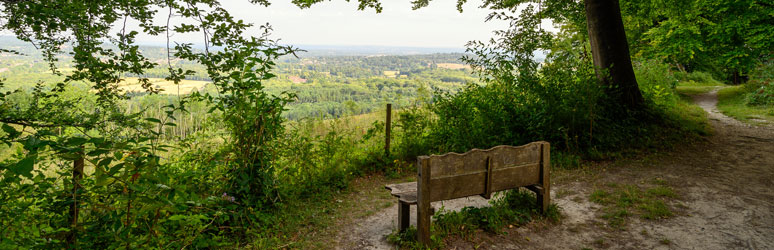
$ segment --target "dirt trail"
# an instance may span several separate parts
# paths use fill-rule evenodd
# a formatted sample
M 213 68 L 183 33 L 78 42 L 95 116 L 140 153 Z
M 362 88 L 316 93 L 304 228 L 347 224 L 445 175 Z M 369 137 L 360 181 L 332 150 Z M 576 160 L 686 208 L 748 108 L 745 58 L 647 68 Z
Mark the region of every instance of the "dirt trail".
M 534 223 L 508 230 L 503 235 L 479 234 L 475 241 L 453 240 L 446 245 L 451 249 L 622 249 L 774 249 L 774 128 L 751 126 L 725 116 L 716 109 L 717 95 L 716 91 L 695 96 L 694 101 L 707 111 L 714 133 L 707 141 L 688 145 L 677 145 L 672 152 L 663 154 L 654 159 L 632 162 L 619 167 L 611 166 L 589 178 L 570 179 L 554 184 L 552 192 L 553 200 L 562 209 L 563 219 L 557 226 Z M 631 217 L 623 230 L 609 228 L 603 219 L 599 218 L 599 205 L 589 202 L 588 197 L 595 187 L 607 183 L 642 183 L 655 178 L 662 178 L 681 196 L 671 204 L 678 208 L 677 216 L 667 219 L 654 221 Z M 358 221 L 341 231 L 338 249 L 395 249 L 386 241 L 386 237 L 397 225 L 397 204 Z M 442 202 L 446 209 L 459 209 L 465 206 L 485 206 L 487 201 L 477 197 Z M 416 220 L 412 206 L 412 224 Z M 436 207 L 442 206 L 439 202 L 432 204 Z M 560 192 L 565 193 L 560 197 L 555 196 Z

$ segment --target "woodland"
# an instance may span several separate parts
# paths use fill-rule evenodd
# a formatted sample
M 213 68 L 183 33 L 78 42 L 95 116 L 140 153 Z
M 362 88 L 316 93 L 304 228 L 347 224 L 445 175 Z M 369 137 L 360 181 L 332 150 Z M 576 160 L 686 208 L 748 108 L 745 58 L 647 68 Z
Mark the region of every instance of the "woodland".
M 487 0 L 479 7 L 492 10 L 487 19 L 506 20 L 510 27 L 494 32 L 491 41 L 469 41 L 466 52 L 410 55 L 318 55 L 298 47 L 278 43 L 270 25 L 253 25 L 236 19 L 215 0 L 34 1 L 0 0 L 0 30 L 14 34 L 0 39 L 0 249 L 62 249 L 307 248 L 298 232 L 303 228 L 325 227 L 341 193 L 358 192 L 353 184 L 365 178 L 402 178 L 416 174 L 416 156 L 543 141 L 551 142 L 553 168 L 572 170 L 588 162 L 613 161 L 661 150 L 711 135 L 706 114 L 679 92 L 730 83 L 737 112 L 761 112 L 761 119 L 774 119 L 774 4 L 756 0 L 691 1 L 661 0 L 509 1 Z M 514 212 L 518 204 L 534 198 L 515 191 L 491 209 L 468 214 L 480 228 L 495 233 L 512 222 L 527 223 L 532 212 Z M 442 248 L 459 214 L 439 215 L 434 246 L 416 246 L 406 234 L 389 236 L 403 248 Z M 385 104 L 393 103 L 392 146 L 385 152 Z M 203 46 L 170 41 L 169 32 L 199 34 Z M 166 47 L 141 46 L 135 41 L 139 33 L 155 35 L 166 42 Z M 360 11 L 383 11 L 379 0 L 358 0 Z M 293 0 L 299 8 L 314 8 L 320 0 Z M 434 8 L 429 0 L 416 0 L 413 8 Z M 544 30 L 543 20 L 550 20 L 559 31 Z M 246 0 L 271 9 L 268 0 Z M 127 29 L 126 20 L 139 23 L 139 30 Z M 157 16 L 181 21 L 157 23 Z M 127 85 L 140 86 L 127 92 Z

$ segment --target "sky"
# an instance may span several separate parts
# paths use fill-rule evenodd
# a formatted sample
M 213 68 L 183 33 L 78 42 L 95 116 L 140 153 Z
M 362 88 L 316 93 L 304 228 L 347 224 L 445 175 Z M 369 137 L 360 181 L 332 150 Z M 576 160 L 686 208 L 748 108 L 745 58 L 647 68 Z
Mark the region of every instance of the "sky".
M 357 1 L 348 2 L 343 0 L 336 0 L 319 3 L 308 9 L 301 9 L 288 1 L 273 1 L 269 7 L 251 4 L 246 0 L 222 0 L 223 7 L 236 17 L 257 25 L 268 23 L 274 28 L 273 38 L 279 38 L 283 44 L 304 45 L 342 45 L 444 48 L 463 48 L 469 40 L 490 40 L 494 30 L 507 28 L 507 23 L 495 21 L 484 22 L 490 10 L 477 8 L 481 5 L 481 0 L 470 0 L 463 7 L 464 12 L 460 13 L 456 9 L 456 0 L 433 0 L 428 7 L 417 10 L 411 10 L 411 0 L 382 0 L 383 12 L 378 14 L 372 9 L 357 11 Z M 177 41 L 198 43 L 202 37 L 195 35 L 184 36 L 179 34 L 172 38 Z M 142 43 L 160 43 L 163 38 L 159 37 L 140 36 L 137 40 Z M 254 28 L 255 36 L 259 35 L 259 28 Z
M 272 39 L 280 39 L 281 44 L 300 45 L 371 46 L 464 49 L 466 43 L 473 40 L 486 41 L 492 37 L 495 30 L 502 30 L 508 28 L 508 23 L 500 20 L 484 21 L 491 10 L 479 8 L 483 0 L 469 0 L 464 5 L 462 14 L 456 8 L 456 0 L 431 0 L 429 6 L 416 10 L 412 10 L 411 0 L 381 0 L 383 11 L 377 14 L 374 9 L 357 10 L 357 0 L 332 0 L 319 3 L 307 9 L 301 9 L 287 0 L 275 0 L 267 7 L 252 4 L 247 0 L 221 0 L 222 6 L 235 17 L 257 25 L 268 23 L 274 28 Z M 195 34 L 174 34 L 172 41 L 201 45 L 203 40 L 200 33 Z M 139 35 L 136 40 L 140 44 L 162 46 L 166 41 L 164 36 Z M 166 23 L 166 10 L 160 10 L 155 20 L 158 26 Z M 131 30 L 142 31 L 137 24 L 130 21 L 127 26 Z M 544 21 L 543 28 L 550 30 L 556 30 L 549 21 Z M 254 27 L 252 36 L 259 36 L 261 31 L 258 27 Z M 0 35 L 9 35 L 9 31 L 0 31 Z M 118 22 L 114 32 L 118 32 Z

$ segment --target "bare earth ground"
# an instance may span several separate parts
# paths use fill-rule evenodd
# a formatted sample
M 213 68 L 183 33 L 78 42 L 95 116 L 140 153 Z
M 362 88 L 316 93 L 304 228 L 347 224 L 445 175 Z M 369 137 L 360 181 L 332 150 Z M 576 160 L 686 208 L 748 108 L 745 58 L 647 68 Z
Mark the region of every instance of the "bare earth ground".
M 498 235 L 481 232 L 470 239 L 452 238 L 445 243 L 448 249 L 709 249 L 774 249 L 774 126 L 752 127 L 725 116 L 716 110 L 717 91 L 695 96 L 694 101 L 708 112 L 715 133 L 703 142 L 676 146 L 672 152 L 658 154 L 642 159 L 619 162 L 578 170 L 555 172 L 553 179 L 552 201 L 560 207 L 563 217 L 560 223 L 536 222 L 506 230 L 504 234 Z M 658 178 L 665 180 L 680 197 L 669 202 L 675 213 L 675 217 L 659 220 L 647 220 L 634 216 L 629 217 L 623 229 L 611 228 L 600 216 L 600 205 L 589 202 L 589 194 L 607 183 L 632 184 L 644 184 Z M 335 249 L 395 249 L 386 240 L 386 236 L 397 227 L 397 204 L 361 218 L 352 218 L 352 224 L 341 226 Z M 477 196 L 449 201 L 433 203 L 434 207 L 457 210 L 465 206 L 485 206 L 487 201 Z M 411 223 L 415 222 L 413 205 Z

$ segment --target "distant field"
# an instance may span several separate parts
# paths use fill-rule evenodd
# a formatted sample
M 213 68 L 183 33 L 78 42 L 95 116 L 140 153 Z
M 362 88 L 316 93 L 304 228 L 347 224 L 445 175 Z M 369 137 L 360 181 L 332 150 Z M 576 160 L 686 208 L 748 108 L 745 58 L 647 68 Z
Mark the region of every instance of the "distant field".
M 400 74 L 400 71 L 383 71 L 383 75 L 389 77 L 395 77 Z
M 453 69 L 470 69 L 470 67 L 469 65 L 454 63 L 438 63 L 436 64 L 438 68 Z
M 153 88 L 157 88 L 162 89 L 159 93 L 164 94 L 176 95 L 177 94 L 188 94 L 196 90 L 201 90 L 210 82 L 204 81 L 185 80 L 181 81 L 179 85 L 174 84 L 174 82 L 170 81 L 160 78 L 148 78 L 152 84 Z M 134 77 L 128 77 L 123 82 L 119 84 L 119 89 L 129 92 L 146 92 L 142 87 L 138 82 L 138 78 Z M 177 91 L 179 86 L 179 92 Z

